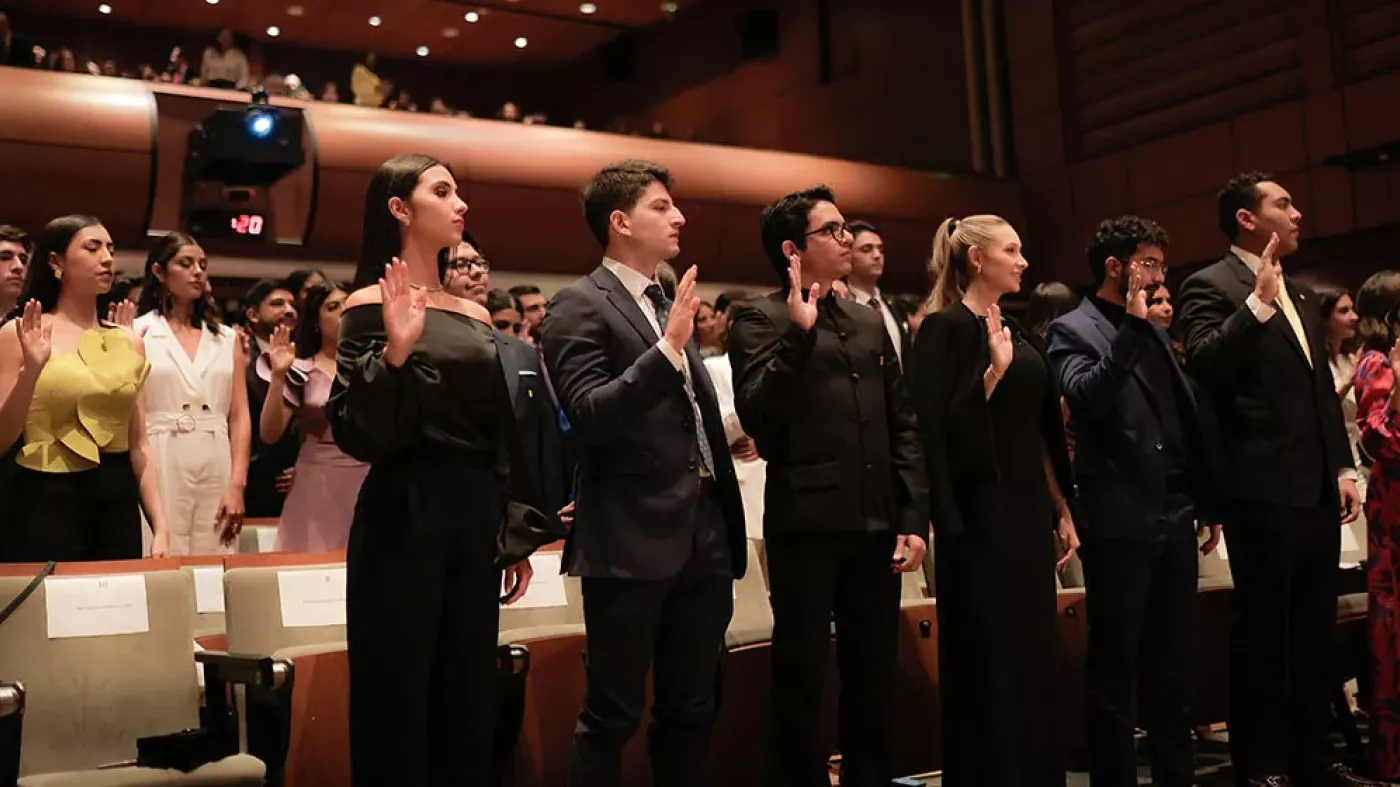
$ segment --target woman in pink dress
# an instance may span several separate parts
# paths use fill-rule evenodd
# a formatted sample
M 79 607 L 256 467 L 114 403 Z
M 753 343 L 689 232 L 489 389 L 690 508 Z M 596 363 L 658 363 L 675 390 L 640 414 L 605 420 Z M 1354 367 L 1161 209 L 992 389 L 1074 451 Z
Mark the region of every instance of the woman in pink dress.
M 269 391 L 260 421 L 260 436 L 266 444 L 276 443 L 294 420 L 302 439 L 293 484 L 284 504 L 275 549 L 280 552 L 316 552 L 346 548 L 358 492 L 370 466 L 345 455 L 334 442 L 324 410 L 336 372 L 336 358 L 340 321 L 346 293 L 332 284 L 320 283 L 309 289 L 293 345 L 290 328 L 281 325 L 272 335 L 270 350 L 258 358 L 258 372 L 270 381 Z

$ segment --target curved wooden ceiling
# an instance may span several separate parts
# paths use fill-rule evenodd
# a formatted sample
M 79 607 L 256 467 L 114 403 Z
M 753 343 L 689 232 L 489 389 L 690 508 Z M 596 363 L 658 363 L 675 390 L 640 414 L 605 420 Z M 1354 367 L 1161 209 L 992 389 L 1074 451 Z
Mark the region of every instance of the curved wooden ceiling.
M 45 13 L 96 19 L 107 18 L 137 25 L 211 31 L 227 26 L 257 41 L 269 41 L 268 27 L 278 28 L 278 43 L 347 51 L 372 51 L 391 59 L 413 58 L 420 45 L 429 48 L 425 61 L 484 65 L 540 67 L 566 62 L 586 54 L 623 31 L 665 21 L 677 10 L 698 0 L 591 0 L 495 0 L 489 3 L 466 0 L 216 0 L 34 0 L 14 0 L 6 5 Z M 514 44 L 519 36 L 529 43 L 522 49 Z M 99 5 L 110 6 L 110 15 L 100 14 Z M 582 5 L 595 8 L 592 14 L 582 13 Z M 370 26 L 371 17 L 378 17 L 379 26 Z M 477 21 L 466 21 L 470 13 Z

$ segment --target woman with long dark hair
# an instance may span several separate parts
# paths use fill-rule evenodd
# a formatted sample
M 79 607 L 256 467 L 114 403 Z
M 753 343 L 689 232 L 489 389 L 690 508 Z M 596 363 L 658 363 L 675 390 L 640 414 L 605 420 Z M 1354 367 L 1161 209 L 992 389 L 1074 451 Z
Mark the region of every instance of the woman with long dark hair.
M 499 606 L 503 583 L 508 604 L 522 596 L 532 575 L 527 558 L 502 570 L 497 564 L 498 535 L 511 519 L 540 514 L 522 505 L 530 481 L 515 474 L 508 494 L 503 455 L 519 460 L 511 405 L 485 308 L 443 291 L 438 253 L 460 242 L 466 210 L 449 167 L 425 155 L 404 155 L 384 162 L 372 177 L 366 198 L 361 259 L 341 321 L 337 375 L 326 410 L 336 442 L 346 453 L 371 465 L 357 501 L 348 550 L 347 615 L 350 671 L 350 741 L 354 784 L 402 787 L 465 783 L 464 766 L 481 774 L 491 766 L 494 719 L 493 687 Z
M 1059 744 L 1056 690 L 1056 538 L 1065 563 L 1079 545 L 1067 498 L 1074 486 L 1065 443 L 1058 386 L 1039 337 L 1000 314 L 1000 297 L 1018 291 L 1026 264 L 1015 228 L 998 216 L 982 215 L 945 221 L 936 232 L 930 265 L 933 281 L 930 313 L 919 331 L 909 369 L 925 449 L 935 538 L 940 660 L 943 690 L 944 784 L 954 787 L 1047 787 L 1065 784 L 1065 765 Z
M 1318 299 L 1318 307 L 1326 327 L 1329 364 L 1341 405 L 1354 462 L 1361 468 L 1361 459 L 1358 449 L 1360 433 L 1357 421 L 1357 402 L 1354 385 L 1360 354 L 1356 341 L 1358 317 L 1351 294 L 1344 288 L 1323 285 L 1314 288 Z M 1359 488 L 1364 498 L 1364 485 Z
M 346 293 L 334 284 L 320 283 L 308 289 L 294 341 L 290 329 L 284 325 L 273 331 L 268 352 L 259 357 L 257 373 L 269 379 L 269 391 L 260 418 L 260 438 L 268 445 L 278 442 L 293 422 L 301 438 L 293 485 L 282 510 L 275 550 L 294 552 L 319 552 L 347 547 L 355 502 L 370 465 L 344 454 L 333 439 L 325 410 L 336 373 L 338 337 Z
M 305 268 L 296 270 L 289 274 L 284 283 L 286 289 L 293 294 L 298 312 L 304 312 L 307 295 L 312 287 L 326 283 L 330 280 L 321 270 L 313 268 Z
M 219 309 L 208 287 L 208 257 L 193 236 L 172 232 L 155 242 L 147 258 L 134 329 L 143 339 L 151 370 L 143 391 L 146 430 L 160 470 L 161 495 L 170 529 L 170 552 L 176 555 L 230 553 L 244 517 L 244 492 L 250 452 L 251 431 L 245 378 L 247 361 L 234 330 L 222 324 Z
M 1372 675 L 1369 699 L 1371 777 L 1391 781 L 1400 780 L 1400 395 L 1394 372 L 1400 361 L 1400 271 L 1382 271 L 1369 277 L 1358 292 L 1355 302 L 1362 353 L 1354 378 L 1361 453 L 1372 461 L 1366 496 L 1368 620 Z
M 151 553 L 159 557 L 169 553 L 169 536 L 161 504 L 159 475 L 146 434 L 140 392 L 149 370 L 141 338 L 131 331 L 100 320 L 97 300 L 110 289 L 115 275 L 112 238 L 96 217 L 66 216 L 50 221 L 37 238 L 21 299 L 22 315 L 0 331 L 0 451 L 21 441 L 8 524 L 0 537 L 0 562 L 89 561 L 139 558 L 142 554 L 141 511 L 143 507 L 153 535 Z

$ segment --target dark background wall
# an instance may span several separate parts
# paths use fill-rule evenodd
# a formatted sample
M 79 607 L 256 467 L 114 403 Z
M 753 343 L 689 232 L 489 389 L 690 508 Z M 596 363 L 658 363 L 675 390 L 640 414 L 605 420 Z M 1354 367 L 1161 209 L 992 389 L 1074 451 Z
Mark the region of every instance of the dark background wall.
M 1218 258 L 1227 246 L 1214 221 L 1214 194 L 1234 173 L 1252 169 L 1270 170 L 1290 189 L 1304 214 L 1304 246 L 1288 269 L 1353 285 L 1378 268 L 1400 264 L 1400 170 L 1350 174 L 1322 162 L 1331 156 L 1400 140 L 1400 3 L 1382 0 L 1184 0 L 1006 0 L 1006 23 L 1016 151 L 1028 209 L 1036 279 L 1088 280 L 1083 245 L 1097 220 L 1131 210 L 1158 219 L 1173 234 L 1172 264 L 1179 268 Z

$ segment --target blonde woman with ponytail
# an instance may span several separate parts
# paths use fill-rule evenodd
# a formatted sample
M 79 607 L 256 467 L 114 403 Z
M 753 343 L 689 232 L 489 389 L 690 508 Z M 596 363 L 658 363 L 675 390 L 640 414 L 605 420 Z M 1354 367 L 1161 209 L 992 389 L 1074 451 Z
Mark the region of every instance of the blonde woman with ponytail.
M 1065 495 L 1073 490 L 1055 377 L 1038 338 L 1001 313 L 997 303 L 1003 295 L 1019 291 L 1026 264 L 1017 232 L 1000 216 L 980 215 L 944 221 L 934 237 L 930 271 L 933 283 L 929 309 L 908 364 L 924 444 L 934 527 L 944 717 L 958 722 L 944 725 L 945 786 L 1015 787 L 1065 784 L 1056 712 L 1056 538 L 1067 561 L 1079 544 Z

